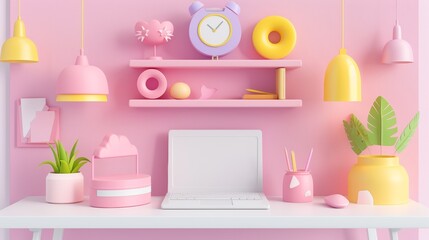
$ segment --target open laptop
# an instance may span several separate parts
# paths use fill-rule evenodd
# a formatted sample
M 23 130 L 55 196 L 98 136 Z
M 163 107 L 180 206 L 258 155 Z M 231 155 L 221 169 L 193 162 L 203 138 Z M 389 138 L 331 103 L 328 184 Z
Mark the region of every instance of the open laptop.
M 262 190 L 262 132 L 258 130 L 169 130 L 168 159 L 168 192 L 161 205 L 162 209 L 269 209 L 269 203 Z

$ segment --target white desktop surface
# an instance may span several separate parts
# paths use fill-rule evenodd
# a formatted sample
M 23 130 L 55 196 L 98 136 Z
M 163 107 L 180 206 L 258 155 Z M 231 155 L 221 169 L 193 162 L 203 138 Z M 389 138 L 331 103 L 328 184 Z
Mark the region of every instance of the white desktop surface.
M 330 208 L 323 204 L 322 198 L 318 197 L 314 199 L 313 203 L 285 203 L 279 198 L 270 198 L 271 209 L 267 210 L 161 210 L 160 205 L 163 197 L 153 197 L 150 204 L 136 207 L 122 208 L 97 208 L 89 207 L 87 200 L 76 204 L 50 204 L 45 202 L 44 197 L 38 197 L 28 197 L 0 210 L 0 228 L 15 228 L 37 229 L 52 228 L 59 229 L 82 228 L 143 228 L 150 229 L 159 228 L 226 229 L 230 228 L 240 229 L 257 228 L 261 229 L 290 228 L 388 228 L 392 229 L 411 228 L 429 228 L 429 208 L 410 200 L 409 204 L 390 206 L 372 206 L 351 204 L 343 209 Z

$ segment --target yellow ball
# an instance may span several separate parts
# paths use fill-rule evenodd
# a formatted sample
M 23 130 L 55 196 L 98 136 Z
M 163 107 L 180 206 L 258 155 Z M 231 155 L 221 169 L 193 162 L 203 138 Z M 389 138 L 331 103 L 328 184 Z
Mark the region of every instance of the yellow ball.
M 191 93 L 191 90 L 188 84 L 181 82 L 179 82 L 172 85 L 170 91 L 170 96 L 175 99 L 185 99 L 189 97 Z

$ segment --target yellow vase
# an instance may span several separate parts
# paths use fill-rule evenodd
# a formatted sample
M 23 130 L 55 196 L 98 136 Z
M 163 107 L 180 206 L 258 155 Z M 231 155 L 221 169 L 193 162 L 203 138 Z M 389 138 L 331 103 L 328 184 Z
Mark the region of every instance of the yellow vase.
M 359 191 L 363 191 L 368 190 L 371 194 L 374 200 L 374 204 L 379 205 L 383 205 L 404 204 L 408 202 L 409 196 L 409 181 L 407 172 L 399 163 L 399 158 L 395 156 L 375 155 L 363 155 L 358 157 L 358 161 L 351 169 L 348 176 L 348 197 L 350 202 L 357 203 Z

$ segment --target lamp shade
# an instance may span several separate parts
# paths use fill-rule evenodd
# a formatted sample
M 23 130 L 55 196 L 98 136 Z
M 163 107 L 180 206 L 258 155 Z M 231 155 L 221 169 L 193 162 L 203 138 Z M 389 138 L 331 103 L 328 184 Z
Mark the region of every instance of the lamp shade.
M 406 41 L 402 39 L 402 33 L 401 28 L 399 24 L 396 24 L 393 30 L 393 39 L 388 42 L 385 46 L 383 50 L 382 58 L 382 62 L 387 64 L 402 63 L 412 63 L 413 61 L 413 52 L 411 47 L 409 43 Z
M 324 84 L 324 101 L 361 101 L 361 78 L 359 69 L 356 63 L 346 52 L 346 48 L 341 48 L 339 54 L 333 58 L 329 64 L 325 73 Z
M 4 62 L 19 63 L 31 63 L 38 62 L 38 54 L 36 46 L 30 39 L 26 37 L 26 33 L 24 23 L 19 16 L 14 25 L 14 32 L 12 37 L 5 41 L 2 47 L 0 61 Z
M 82 49 L 81 54 L 77 57 L 75 65 L 66 67 L 60 74 L 57 84 L 57 94 L 56 101 L 73 102 L 106 102 L 108 93 L 109 94 L 107 80 L 105 74 L 97 67 L 89 65 L 88 58 L 84 54 Z

